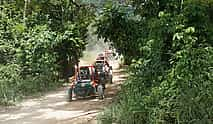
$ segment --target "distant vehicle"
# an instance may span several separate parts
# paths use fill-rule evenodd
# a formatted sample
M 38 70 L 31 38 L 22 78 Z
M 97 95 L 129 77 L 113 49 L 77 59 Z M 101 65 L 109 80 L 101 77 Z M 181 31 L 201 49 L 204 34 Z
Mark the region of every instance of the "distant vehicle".
M 105 60 L 105 57 L 103 56 L 99 56 L 95 59 L 98 60 Z
M 74 78 L 71 83 L 71 85 L 68 89 L 68 101 L 72 101 L 72 99 L 75 95 L 76 98 L 81 97 L 91 96 L 98 95 L 100 99 L 103 99 L 104 97 L 104 88 L 102 82 L 98 79 L 98 75 L 96 71 L 94 66 L 80 66 L 80 67 L 76 69 L 76 72 Z
M 99 53 L 96 59 L 97 60 L 105 60 L 106 59 L 104 54 L 103 53 Z
M 104 85 L 105 84 L 108 82 L 112 83 L 112 66 L 109 65 L 108 61 L 104 60 L 96 60 L 94 64 L 94 68 L 95 67 L 97 72 L 98 72 L 99 77 L 103 77 L 104 81 Z
M 113 59 L 113 51 L 111 50 L 104 50 L 104 52 L 103 53 L 99 53 L 96 59 L 97 60 L 104 60 L 109 61 Z
M 114 55 L 113 50 L 105 50 L 104 53 L 104 55 L 107 61 L 109 61 L 113 59 L 113 53 Z
M 104 53 L 99 53 L 98 55 L 99 57 L 104 56 Z

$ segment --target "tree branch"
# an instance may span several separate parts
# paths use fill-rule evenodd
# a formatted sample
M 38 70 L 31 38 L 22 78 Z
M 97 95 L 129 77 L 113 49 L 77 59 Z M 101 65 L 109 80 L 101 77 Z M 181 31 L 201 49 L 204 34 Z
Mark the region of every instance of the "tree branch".
M 80 5 L 79 4 L 74 1 L 76 0 L 71 0 L 71 3 L 75 5 L 75 6 L 80 8 L 82 6 Z

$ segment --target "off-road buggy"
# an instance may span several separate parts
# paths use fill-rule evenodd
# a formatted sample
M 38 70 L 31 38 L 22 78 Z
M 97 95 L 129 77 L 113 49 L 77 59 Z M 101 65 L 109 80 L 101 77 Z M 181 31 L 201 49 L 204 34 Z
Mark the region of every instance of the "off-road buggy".
M 80 97 L 84 97 L 82 98 L 89 96 L 97 96 L 97 94 L 99 98 L 102 99 L 104 98 L 104 87 L 102 83 L 99 79 L 98 76 L 97 71 L 96 71 L 94 66 L 81 66 L 77 68 L 75 74 L 73 81 L 71 81 L 71 85 L 68 89 L 68 101 L 72 101 L 73 96 L 74 97 L 78 98 Z
M 99 77 L 102 78 L 103 78 L 103 81 L 105 85 L 107 82 L 112 83 L 112 66 L 109 66 L 109 63 L 104 59 L 96 59 L 95 64 L 94 62 L 94 66 L 97 72 Z

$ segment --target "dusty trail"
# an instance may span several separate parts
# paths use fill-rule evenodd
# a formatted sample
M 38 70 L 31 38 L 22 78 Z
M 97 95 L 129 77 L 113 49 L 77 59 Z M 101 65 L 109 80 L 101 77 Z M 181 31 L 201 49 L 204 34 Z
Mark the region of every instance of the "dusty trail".
M 109 84 L 107 85 L 106 94 L 106 98 L 103 100 L 99 100 L 96 98 L 81 99 L 75 100 L 71 102 L 66 102 L 66 87 L 58 89 L 57 91 L 48 93 L 44 96 L 40 98 L 30 99 L 24 101 L 18 105 L 14 107 L 6 108 L 1 108 L 0 111 L 0 124 L 95 124 L 97 123 L 96 118 L 97 114 L 112 102 L 112 101 L 120 87 L 120 85 L 125 79 L 126 76 L 122 69 L 119 69 L 115 67 L 113 71 L 114 71 L 113 76 L 113 84 Z

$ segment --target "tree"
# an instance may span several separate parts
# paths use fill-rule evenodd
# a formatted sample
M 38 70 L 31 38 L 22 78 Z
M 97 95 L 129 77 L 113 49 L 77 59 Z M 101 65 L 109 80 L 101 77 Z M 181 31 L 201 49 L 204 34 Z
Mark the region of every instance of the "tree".
M 82 55 L 83 50 L 85 49 L 87 33 L 87 27 L 93 18 L 93 14 L 87 6 L 71 0 L 65 0 L 59 1 L 53 0 L 49 1 L 45 0 L 44 1 L 30 0 L 12 0 L 8 1 L 4 0 L 0 4 L 0 8 L 1 12 L 0 19 L 0 70 L 2 73 L 0 76 L 0 102 L 6 103 L 15 101 L 22 96 L 44 91 L 56 87 L 61 83 L 60 79 L 66 79 L 72 69 Z M 7 69 L 9 71 L 2 72 Z
M 133 14 L 129 15 L 130 11 L 124 11 L 127 5 L 121 5 L 113 6 L 105 9 L 97 23 L 98 31 L 99 36 L 104 37 L 106 41 L 111 42 L 118 48 L 128 48 L 128 50 L 121 50 L 121 53 L 128 58 L 130 58 L 130 76 L 123 86 L 117 103 L 107 110 L 106 110 L 101 119 L 103 124 L 114 123 L 146 123 L 150 124 L 163 123 L 167 124 L 174 123 L 184 124 L 191 123 L 204 123 L 208 124 L 212 123 L 212 99 L 209 99 L 213 96 L 212 87 L 212 68 L 213 62 L 212 35 L 213 32 L 212 27 L 212 0 L 187 0 L 183 1 L 165 0 L 132 0 L 133 10 Z M 137 51 L 138 56 L 132 53 L 132 51 Z M 128 33 L 126 32 L 134 32 L 134 34 Z

